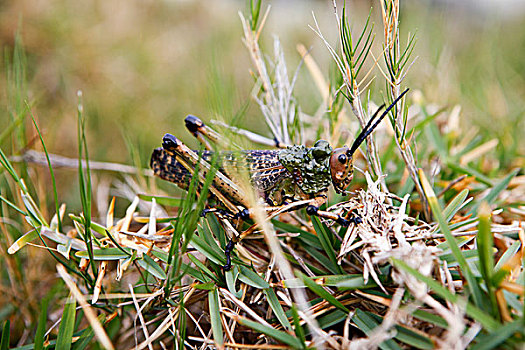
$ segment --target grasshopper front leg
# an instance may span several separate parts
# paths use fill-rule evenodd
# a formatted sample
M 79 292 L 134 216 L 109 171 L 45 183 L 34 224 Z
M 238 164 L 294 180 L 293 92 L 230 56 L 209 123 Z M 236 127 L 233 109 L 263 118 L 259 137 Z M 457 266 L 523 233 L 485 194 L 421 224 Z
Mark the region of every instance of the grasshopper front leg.
M 313 215 L 324 218 L 333 220 L 339 224 L 343 226 L 348 226 L 352 223 L 357 224 L 361 223 L 362 221 L 360 217 L 352 217 L 348 219 L 341 216 L 337 214 L 331 212 L 319 210 L 320 206 L 327 202 L 327 197 L 326 192 L 323 192 L 316 195 L 311 203 L 307 206 L 306 211 L 308 215 L 313 216 Z

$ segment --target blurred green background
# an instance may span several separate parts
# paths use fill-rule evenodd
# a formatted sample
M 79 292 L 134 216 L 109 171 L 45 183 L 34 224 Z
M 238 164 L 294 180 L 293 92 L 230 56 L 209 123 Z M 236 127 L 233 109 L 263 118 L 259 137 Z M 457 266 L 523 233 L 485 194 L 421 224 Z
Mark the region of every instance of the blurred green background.
M 138 151 L 141 165 L 146 168 L 151 149 L 158 146 L 164 132 L 172 132 L 192 146 L 195 142 L 183 126 L 183 118 L 190 113 L 207 120 L 220 116 L 227 120 L 249 100 L 253 82 L 250 59 L 241 41 L 242 31 L 238 13 L 245 10 L 245 1 L 78 1 L 70 0 L 40 1 L 3 1 L 0 7 L 0 37 L 6 60 L 11 61 L 17 31 L 23 43 L 27 60 L 27 91 L 50 152 L 76 158 L 76 116 L 77 90 L 83 91 L 91 160 L 133 164 L 129 144 Z M 417 41 L 412 57 L 416 59 L 405 82 L 429 109 L 445 108 L 448 114 L 456 104 L 461 107 L 458 124 L 462 130 L 474 130 L 485 140 L 496 138 L 501 140 L 493 156 L 505 168 L 522 165 L 525 143 L 523 139 L 525 102 L 525 19 L 523 6 L 516 2 L 498 2 L 498 7 L 487 2 L 464 2 L 460 5 L 445 1 L 403 1 L 401 14 L 402 38 L 407 38 L 409 32 L 416 33 Z M 336 43 L 336 24 L 331 1 L 266 1 L 272 8 L 261 39 L 264 53 L 273 54 L 273 35 L 281 39 L 291 76 L 301 60 L 295 48 L 297 44 L 305 44 L 327 77 L 333 64 L 324 45 L 308 26 L 314 24 L 313 11 L 325 35 Z M 314 113 L 322 100 L 305 66 L 299 72 L 295 96 L 303 113 Z M 380 3 L 372 1 L 348 1 L 348 14 L 356 31 L 360 30 L 371 7 L 379 43 L 382 35 Z M 0 129 L 10 123 L 9 110 L 13 104 L 8 91 L 5 63 L 1 71 L 2 88 Z M 242 124 L 269 136 L 257 106 L 252 101 Z M 60 195 L 64 201 L 76 203 L 74 194 L 62 188 Z M 30 133 L 35 134 L 30 122 L 26 120 Z M 380 56 L 380 47 L 376 44 L 375 55 Z M 371 85 L 376 92 L 385 87 Z M 12 147 L 7 141 L 2 147 Z

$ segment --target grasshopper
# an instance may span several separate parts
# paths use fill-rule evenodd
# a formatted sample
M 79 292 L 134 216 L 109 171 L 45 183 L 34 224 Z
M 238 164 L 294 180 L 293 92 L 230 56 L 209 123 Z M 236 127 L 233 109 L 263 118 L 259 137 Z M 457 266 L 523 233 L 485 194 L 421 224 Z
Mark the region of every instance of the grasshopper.
M 243 189 L 235 183 L 236 174 L 248 170 L 251 184 L 267 205 L 266 209 L 270 211 L 286 204 L 299 200 L 310 200 L 305 204 L 307 214 L 333 220 L 343 226 L 362 223 L 359 217 L 345 217 L 319 209 L 327 200 L 328 189 L 331 183 L 337 193 L 345 195 L 345 191 L 353 179 L 353 155 L 363 141 L 367 138 L 402 97 L 407 93 L 407 89 L 377 118 L 378 114 L 386 105 L 380 106 L 350 147 L 345 146 L 333 149 L 326 140 L 318 140 L 313 147 L 308 148 L 302 145 L 295 145 L 280 149 L 268 150 L 221 151 L 218 155 L 217 171 L 209 188 L 210 196 L 215 197 L 224 209 L 213 208 L 206 211 L 215 211 L 245 220 L 250 217 L 249 203 Z M 185 120 L 186 127 L 208 150 L 200 152 L 191 149 L 171 134 L 164 134 L 162 147 L 154 150 L 151 157 L 150 165 L 156 176 L 176 184 L 186 191 L 197 166 L 202 170 L 198 175 L 201 184 L 204 180 L 205 174 L 213 168 L 210 162 L 214 154 L 208 141 L 220 142 L 221 137 L 198 118 L 190 115 Z M 225 247 L 226 263 L 224 269 L 228 271 L 231 267 L 231 253 L 235 244 L 243 237 L 233 237 Z

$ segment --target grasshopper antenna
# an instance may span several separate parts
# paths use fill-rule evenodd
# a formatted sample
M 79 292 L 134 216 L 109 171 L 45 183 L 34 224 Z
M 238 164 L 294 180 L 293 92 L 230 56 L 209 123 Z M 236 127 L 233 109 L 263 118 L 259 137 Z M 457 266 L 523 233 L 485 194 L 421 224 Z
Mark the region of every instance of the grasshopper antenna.
M 352 156 L 359 147 L 364 140 L 368 137 L 379 124 L 388 113 L 397 103 L 409 90 L 408 87 L 404 92 L 402 92 L 400 96 L 394 100 L 392 104 L 388 106 L 388 107 L 375 122 L 372 126 L 374 120 L 380 111 L 384 108 L 384 104 L 379 107 L 372 117 L 368 123 L 355 140 L 351 147 L 347 152 L 347 156 Z

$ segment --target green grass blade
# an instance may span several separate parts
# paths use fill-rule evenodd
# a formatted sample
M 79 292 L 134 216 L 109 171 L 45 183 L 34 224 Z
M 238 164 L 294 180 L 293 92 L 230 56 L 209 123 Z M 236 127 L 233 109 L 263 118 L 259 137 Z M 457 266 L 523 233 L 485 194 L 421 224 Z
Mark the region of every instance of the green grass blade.
M 2 331 L 2 335 L 0 341 L 0 350 L 9 350 L 10 338 L 10 321 L 8 320 L 5 321 Z
M 71 295 L 66 302 L 62 316 L 62 319 L 60 324 L 56 342 L 56 349 L 67 350 L 71 349 L 73 335 L 75 326 L 76 301 Z
M 202 279 L 206 281 L 210 279 L 214 281 L 216 282 L 214 283 L 220 284 L 221 282 L 220 281 L 214 273 L 210 270 L 192 254 L 187 254 L 188 257 L 196 266 L 198 268 L 201 270 L 200 273 L 202 277 L 199 278 Z
M 167 276 L 163 269 L 149 256 L 145 254 L 144 254 L 142 259 L 138 259 L 137 262 L 139 266 L 140 266 L 149 273 L 156 277 L 157 278 L 163 280 L 165 280 Z
M 516 169 L 508 175 L 494 186 L 489 192 L 486 197 L 483 198 L 483 200 L 490 204 L 494 203 L 495 199 L 499 196 L 502 191 L 506 189 L 512 179 L 516 176 L 520 169 Z M 481 203 L 479 200 L 478 202 L 474 204 L 470 212 L 471 214 L 475 214 L 478 210 Z
M 494 186 L 493 181 L 493 180 L 478 171 L 467 166 L 462 166 L 451 161 L 448 161 L 446 165 L 450 169 L 462 174 L 467 174 L 473 176 L 480 182 L 490 187 Z
M 35 350 L 42 350 L 43 348 L 45 338 L 44 337 L 46 329 L 47 313 L 47 311 L 49 299 L 47 297 L 42 300 L 42 301 L 38 322 L 37 328 L 35 336 L 34 347 Z
M 101 249 L 96 249 L 91 252 L 91 256 L 87 251 L 79 251 L 75 253 L 75 256 L 86 259 L 92 259 L 98 261 L 106 260 L 108 261 L 113 260 L 117 260 L 127 258 L 132 254 L 132 250 L 129 248 L 124 248 L 124 252 L 118 248 L 105 248 Z
M 289 331 L 293 330 L 292 329 L 291 325 L 281 304 L 280 303 L 274 290 L 270 288 L 263 289 L 263 291 L 266 296 L 268 302 L 273 312 L 283 327 Z
M 364 312 L 357 308 L 352 320 L 356 325 L 357 327 L 367 335 L 370 335 L 373 331 L 379 324 L 378 322 Z M 382 342 L 379 346 L 379 348 L 387 350 L 389 349 L 396 350 L 401 350 L 401 348 L 396 342 L 391 339 Z
M 213 338 L 217 346 L 222 346 L 224 342 L 223 340 L 224 336 L 223 331 L 221 319 L 220 320 L 219 299 L 218 292 L 216 288 L 215 288 L 208 293 L 210 317 L 211 326 L 213 334 Z
M 492 284 L 492 280 L 494 269 L 494 243 L 490 220 L 491 211 L 489 205 L 485 202 L 483 202 L 479 211 L 479 219 L 478 232 L 476 241 L 477 243 L 480 268 L 481 275 L 483 276 L 490 299 L 493 314 L 497 312 L 497 306 L 494 291 L 494 287 Z
M 253 287 L 261 289 L 266 289 L 270 287 L 270 286 L 267 281 L 266 281 L 255 272 L 249 268 L 243 266 L 239 266 L 241 272 L 239 276 L 239 280 Z
M 303 348 L 305 348 L 306 342 L 305 331 L 302 325 L 301 326 L 301 321 L 295 304 L 292 304 L 291 309 L 294 327 L 294 332 L 296 336 L 301 342 L 303 344 Z
M 154 199 L 155 199 L 157 204 L 164 206 L 179 207 L 181 206 L 184 199 L 180 198 L 166 196 L 162 196 L 143 194 L 138 194 L 138 197 L 142 200 L 151 202 L 153 198 Z
M 286 332 L 277 330 L 277 329 L 267 326 L 258 322 L 253 321 L 243 317 L 237 317 L 239 324 L 246 326 L 253 329 L 258 332 L 263 333 L 272 338 L 282 343 L 286 344 L 290 346 L 294 349 L 302 349 L 302 344 L 300 340 L 296 337 Z
M 14 254 L 30 242 L 39 237 L 37 229 L 33 229 L 23 235 L 12 244 L 8 249 L 8 253 L 10 254 Z
M 323 299 L 342 311 L 348 313 L 350 312 L 344 305 L 331 294 L 321 286 L 314 282 L 312 279 L 298 271 L 296 273 L 297 277 L 301 278 L 305 285 L 312 291 Z
M 496 330 L 488 334 L 481 336 L 477 338 L 477 344 L 471 348 L 474 350 L 486 350 L 502 348 L 512 348 L 510 347 L 500 347 L 505 341 L 511 337 L 516 333 L 521 333 L 521 340 L 517 340 L 523 344 L 524 326 L 524 322 L 523 317 L 513 322 L 505 324 L 506 325 L 500 327 Z
M 335 253 L 335 249 L 333 246 L 329 237 L 328 229 L 321 222 L 318 217 L 312 215 L 312 223 L 316 232 L 317 232 L 319 240 L 326 254 L 329 259 L 330 265 L 326 267 L 332 272 L 336 274 L 342 274 L 343 272 L 342 268 L 338 265 L 337 260 Z
M 464 202 L 467 198 L 469 193 L 468 189 L 464 189 L 458 194 L 453 198 L 443 211 L 443 215 L 445 218 L 448 223 L 460 209 L 465 206 L 468 202 Z
M 34 125 L 37 132 L 44 151 L 44 152 L 50 173 L 52 182 L 53 193 L 55 205 L 55 210 L 58 221 L 58 231 L 62 233 L 62 220 L 59 213 L 59 204 L 56 184 L 56 180 L 54 172 L 44 140 L 37 123 L 32 112 L 30 114 Z M 29 105 L 26 101 L 26 105 L 29 111 L 31 109 Z
M 433 214 L 437 221 L 441 231 L 444 235 L 448 243 L 451 250 L 459 264 L 460 268 L 468 283 L 468 287 L 474 300 L 476 306 L 483 308 L 484 306 L 484 299 L 482 295 L 480 287 L 459 247 L 456 245 L 456 241 L 451 232 L 447 222 L 446 221 L 436 196 L 434 192 L 422 170 L 419 170 L 419 175 L 422 186 Z
M 392 262 L 395 267 L 405 270 L 424 283 L 432 290 L 443 298 L 453 303 L 458 303 L 461 297 L 459 295 L 451 293 L 448 289 L 443 286 L 436 281 L 429 277 L 425 276 L 415 269 L 409 266 L 403 261 L 392 258 Z M 494 319 L 489 315 L 469 302 L 467 300 L 465 307 L 465 312 L 489 330 L 494 330 L 499 326 L 499 322 Z

